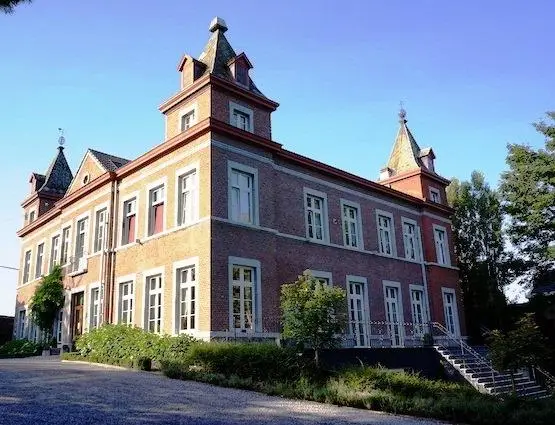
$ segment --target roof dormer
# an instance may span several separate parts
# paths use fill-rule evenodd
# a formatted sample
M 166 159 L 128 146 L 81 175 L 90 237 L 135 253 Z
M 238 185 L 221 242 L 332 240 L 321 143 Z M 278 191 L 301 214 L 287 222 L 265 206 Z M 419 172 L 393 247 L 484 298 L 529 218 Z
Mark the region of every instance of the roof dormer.
M 250 81 L 249 70 L 253 68 L 252 64 L 244 52 L 231 59 L 228 63 L 228 65 L 235 82 L 247 88 L 251 87 L 250 86 Z

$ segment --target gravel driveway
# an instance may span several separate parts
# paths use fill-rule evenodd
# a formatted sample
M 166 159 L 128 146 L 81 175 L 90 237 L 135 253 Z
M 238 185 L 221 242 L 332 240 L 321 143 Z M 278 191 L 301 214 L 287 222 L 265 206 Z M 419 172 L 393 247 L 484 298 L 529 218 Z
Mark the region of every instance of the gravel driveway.
M 408 418 L 349 408 L 338 407 L 311 402 L 287 400 L 247 391 L 222 388 L 200 383 L 167 379 L 159 374 L 125 370 L 110 369 L 88 364 L 63 363 L 55 358 L 39 358 L 0 360 L 0 424 L 18 425 L 23 424 L 229 424 L 251 425 L 260 424 L 329 424 L 430 425 L 438 422 Z

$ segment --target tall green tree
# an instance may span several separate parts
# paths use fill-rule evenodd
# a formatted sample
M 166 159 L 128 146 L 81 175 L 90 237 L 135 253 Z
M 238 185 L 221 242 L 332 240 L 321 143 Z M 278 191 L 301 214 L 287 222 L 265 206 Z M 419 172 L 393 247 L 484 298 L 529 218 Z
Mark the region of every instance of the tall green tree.
M 63 306 L 64 302 L 64 291 L 62 281 L 62 270 L 60 266 L 55 266 L 49 275 L 43 276 L 32 297 L 29 306 L 31 318 L 46 336 L 47 340 L 51 339 L 53 325 L 59 311 Z
M 490 188 L 481 172 L 473 171 L 470 181 L 460 181 L 454 178 L 447 190 L 448 203 L 455 209 L 452 219 L 455 247 L 459 262 L 461 285 L 469 335 L 481 339 L 481 327 L 494 328 L 500 327 L 506 302 L 502 289 L 506 282 L 506 258 L 502 230 L 502 214 L 499 196 L 496 191 Z
M 335 347 L 338 343 L 338 335 L 346 331 L 347 318 L 346 311 L 346 292 L 341 288 L 324 284 L 309 274 L 305 274 L 298 277 L 297 282 L 282 285 L 281 292 L 281 304 L 283 323 L 283 336 L 313 349 L 315 354 L 315 363 L 319 364 L 319 353 L 322 349 Z
M 523 144 L 508 144 L 507 163 L 510 169 L 502 175 L 500 188 L 503 200 L 503 208 L 509 220 L 507 232 L 521 261 L 520 273 L 524 276 L 525 283 L 535 287 L 555 282 L 555 124 L 555 112 L 547 113 L 548 122 L 542 121 L 534 125 L 538 132 L 545 137 L 545 147 L 537 150 Z
M 1 11 L 5 13 L 13 13 L 14 11 L 15 6 L 16 6 L 21 3 L 30 2 L 32 1 L 30 0 L 0 0 L 0 11 Z

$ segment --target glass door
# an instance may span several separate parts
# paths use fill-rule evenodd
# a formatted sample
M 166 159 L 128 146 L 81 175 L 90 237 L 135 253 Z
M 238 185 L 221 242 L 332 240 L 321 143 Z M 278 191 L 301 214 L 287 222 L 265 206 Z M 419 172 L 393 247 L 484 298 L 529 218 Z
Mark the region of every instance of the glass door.
M 349 317 L 351 334 L 354 338 L 356 347 L 363 347 L 368 345 L 367 326 L 364 311 L 365 302 L 364 301 L 364 284 L 359 282 L 349 282 Z
M 391 341 L 393 347 L 398 347 L 403 346 L 403 338 L 401 325 L 401 309 L 399 299 L 399 288 L 387 286 L 385 290 L 386 316 L 388 329 Z

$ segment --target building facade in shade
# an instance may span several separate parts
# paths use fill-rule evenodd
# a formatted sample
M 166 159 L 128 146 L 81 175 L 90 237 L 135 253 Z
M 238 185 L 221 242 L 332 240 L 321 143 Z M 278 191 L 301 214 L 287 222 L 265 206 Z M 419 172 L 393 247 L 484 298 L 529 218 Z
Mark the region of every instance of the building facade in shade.
M 105 323 L 129 323 L 154 332 L 172 334 L 187 333 L 203 339 L 226 338 L 279 338 L 279 301 L 281 285 L 308 271 L 324 282 L 346 288 L 350 323 L 345 342 L 355 346 L 372 346 L 386 341 L 393 346 L 407 346 L 420 339 L 429 320 L 442 324 L 455 338 L 465 334 L 461 297 L 451 232 L 450 209 L 446 204 L 445 187 L 449 182 L 435 172 L 433 150 L 420 148 L 408 128 L 405 112 L 401 110 L 398 131 L 389 160 L 376 183 L 295 153 L 272 140 L 271 115 L 279 105 L 260 92 L 249 74 L 253 66 L 245 53 L 236 53 L 225 36 L 227 28 L 223 20 L 215 17 L 210 26 L 210 38 L 198 59 L 185 54 L 179 63 L 180 90 L 159 107 L 165 119 L 165 140 L 134 161 L 89 149 L 73 175 L 61 145 L 46 174 L 31 173 L 29 194 L 22 204 L 25 217 L 24 227 L 18 232 L 22 245 L 14 332 L 17 337 L 36 337 L 37 331 L 28 319 L 27 305 L 42 276 L 58 264 L 64 268 L 65 305 L 54 328 L 59 344 L 69 345 L 80 334 Z

